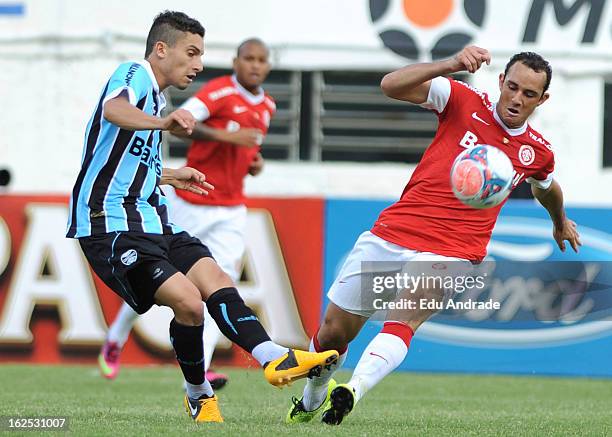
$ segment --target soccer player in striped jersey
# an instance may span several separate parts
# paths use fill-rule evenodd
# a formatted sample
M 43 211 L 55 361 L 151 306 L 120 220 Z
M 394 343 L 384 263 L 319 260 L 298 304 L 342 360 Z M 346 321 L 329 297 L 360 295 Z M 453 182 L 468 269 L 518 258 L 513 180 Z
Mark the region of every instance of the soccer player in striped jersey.
M 338 352 L 313 353 L 289 349 L 272 342 L 257 318 L 240 297 L 230 277 L 218 266 L 207 247 L 169 220 L 166 200 L 160 186 L 164 184 L 203 195 L 212 188 L 201 172 L 187 166 L 177 170 L 162 168 L 161 131 L 169 131 L 181 135 L 191 135 L 196 121 L 190 112 L 181 108 L 162 118 L 160 114 L 165 104 L 162 91 L 171 85 L 184 90 L 203 68 L 201 57 L 204 50 L 204 29 L 199 22 L 182 13 L 166 11 L 155 18 L 147 38 L 145 60 L 121 64 L 106 83 L 86 130 L 82 166 L 72 192 L 67 237 L 77 238 L 88 261 L 98 276 L 139 314 L 146 312 L 153 304 L 169 306 L 175 314 L 169 328 L 171 341 L 186 382 L 185 409 L 195 422 L 223 422 L 211 385 L 204 379 L 203 324 L 202 300 L 206 302 L 210 314 L 224 335 L 251 354 L 263 366 L 266 379 L 273 385 L 282 386 L 296 379 L 317 374 L 337 360 Z
M 209 81 L 181 106 L 192 113 L 198 122 L 189 138 L 193 140 L 187 154 L 187 165 L 206 173 L 207 180 L 218 188 L 204 196 L 183 190 L 166 192 L 170 202 L 173 221 L 199 239 L 210 249 L 220 267 L 235 281 L 239 280 L 241 263 L 245 248 L 244 238 L 247 216 L 243 187 L 245 177 L 249 174 L 254 176 L 262 171 L 263 158 L 260 152 L 262 139 L 267 133 L 270 121 L 276 110 L 274 100 L 261 87 L 270 70 L 269 50 L 263 42 L 255 37 L 242 42 L 238 47 L 233 67 L 234 74 L 218 77 Z M 108 379 L 114 379 L 119 372 L 119 355 L 138 316 L 128 304 L 124 302 L 110 328 L 98 360 L 102 375 Z M 204 345 L 206 377 L 216 391 L 227 383 L 227 376 L 210 370 L 210 364 L 215 347 L 222 334 L 212 319 L 207 317 L 204 327 Z

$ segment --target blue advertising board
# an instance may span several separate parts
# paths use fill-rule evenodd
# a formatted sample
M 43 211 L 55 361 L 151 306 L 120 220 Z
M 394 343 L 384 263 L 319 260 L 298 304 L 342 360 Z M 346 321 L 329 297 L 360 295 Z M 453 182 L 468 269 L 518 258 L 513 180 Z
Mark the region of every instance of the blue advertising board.
M 494 313 L 487 320 L 469 321 L 435 316 L 417 331 L 406 359 L 398 369 L 417 371 L 487 373 L 544 374 L 554 375 L 612 376 L 612 319 L 609 312 L 612 307 L 612 289 L 607 285 L 612 283 L 612 209 L 598 208 L 567 208 L 568 216 L 577 222 L 583 245 L 577 255 L 568 247 L 565 253 L 561 252 L 552 238 L 552 225 L 545 210 L 534 201 L 511 200 L 503 208 L 492 237 L 488 258 L 500 262 L 521 261 L 533 266 L 570 261 L 572 266 L 583 266 L 583 275 L 589 283 L 601 283 L 598 292 L 589 292 L 572 304 L 574 313 L 582 309 L 584 314 L 567 320 L 539 320 L 526 318 L 533 310 L 537 292 L 529 294 L 528 289 L 538 275 L 537 271 L 530 273 L 518 287 L 520 292 L 524 286 L 525 292 L 501 302 L 504 318 Z M 344 259 L 360 234 L 370 228 L 379 214 L 392 201 L 377 201 L 328 199 L 326 203 L 324 275 L 325 290 L 331 285 Z M 369 322 L 351 345 L 345 367 L 353 368 L 367 344 L 381 329 L 381 322 Z

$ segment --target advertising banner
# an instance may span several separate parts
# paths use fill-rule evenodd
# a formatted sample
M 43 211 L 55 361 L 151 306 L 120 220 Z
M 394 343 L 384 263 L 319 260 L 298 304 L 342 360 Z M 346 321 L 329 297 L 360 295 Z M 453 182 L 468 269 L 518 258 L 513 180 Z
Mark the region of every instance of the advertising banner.
M 612 210 L 599 208 L 567 208 L 568 216 L 577 222 L 583 245 L 577 255 L 569 249 L 563 254 L 552 238 L 552 225 L 545 210 L 531 201 L 511 201 L 503 208 L 488 249 L 489 255 L 481 265 L 474 266 L 469 276 L 474 281 L 472 290 L 459 288 L 455 277 L 455 295 L 440 302 L 441 311 L 418 330 L 402 368 L 406 370 L 489 373 L 557 374 L 574 375 L 612 376 L 612 371 L 608 365 L 612 356 L 612 234 L 610 230 Z M 328 200 L 326 206 L 325 288 L 329 287 L 341 265 L 360 233 L 369 229 L 380 212 L 390 202 L 374 201 Z M 384 295 L 375 287 L 384 284 L 384 279 L 404 279 L 406 267 L 394 266 L 368 266 L 376 271 L 387 271 L 386 275 L 363 275 L 362 292 L 367 296 L 367 287 L 380 302 L 371 299 L 373 305 L 384 303 Z M 385 313 L 377 313 L 352 344 L 347 361 L 349 367 L 354 366 L 367 343 L 379 332 Z M 419 266 L 411 265 L 416 272 L 408 278 L 424 280 L 428 275 Z M 482 278 L 482 287 L 477 286 Z
M 579 254 L 560 252 L 551 236 L 551 224 L 544 209 L 530 201 L 510 201 L 503 209 L 492 239 L 487 260 L 470 272 L 472 284 L 486 284 L 469 292 L 461 290 L 452 296 L 453 307 L 446 298 L 441 312 L 419 328 L 401 370 L 612 376 L 608 363 L 612 357 L 611 285 L 612 237 L 608 227 L 612 220 L 612 210 L 600 208 L 568 208 L 568 215 L 577 222 L 583 243 Z M 64 238 L 68 200 L 63 196 L 1 196 L 0 201 L 0 362 L 93 363 L 109 327 L 122 301 L 91 272 L 76 241 Z M 325 293 L 360 233 L 369 229 L 387 201 L 258 198 L 249 201 L 247 243 L 239 289 L 274 338 L 281 343 L 305 347 L 318 326 L 326 300 Z M 139 319 L 121 357 L 126 364 L 173 363 L 167 331 L 170 312 L 157 307 Z M 346 366 L 353 367 L 370 339 L 378 332 L 385 313 L 378 311 L 351 346 Z M 256 365 L 245 353 L 222 342 L 215 357 L 217 364 Z M 370 284 L 375 293 L 385 282 L 373 276 Z M 483 303 L 469 308 L 465 302 Z M 417 270 L 416 279 L 426 276 Z
M 121 299 L 92 274 L 76 240 L 64 238 L 68 212 L 66 196 L 0 196 L 0 361 L 20 361 L 45 363 L 94 362 L 107 330 L 121 304 Z M 245 253 L 241 280 L 238 286 L 247 303 L 252 306 L 273 339 L 283 344 L 306 347 L 310 337 L 318 325 L 321 308 L 323 220 L 323 199 L 268 199 L 260 198 L 249 201 Z M 172 316 L 169 310 L 156 306 L 138 321 L 122 355 L 122 362 L 135 364 L 175 362 L 168 336 L 168 324 Z M 248 365 L 253 363 L 247 355 L 237 349 L 227 349 L 217 354 L 222 363 Z M 231 346 L 226 342 L 221 348 Z

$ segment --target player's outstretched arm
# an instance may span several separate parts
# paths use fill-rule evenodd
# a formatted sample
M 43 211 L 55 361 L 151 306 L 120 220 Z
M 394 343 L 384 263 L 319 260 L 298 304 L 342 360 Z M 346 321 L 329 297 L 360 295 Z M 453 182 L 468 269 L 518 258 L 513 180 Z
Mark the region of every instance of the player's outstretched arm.
M 206 195 L 208 194 L 208 190 L 213 190 L 214 186 L 205 181 L 205 175 L 197 170 L 190 167 L 183 167 L 178 169 L 164 168 L 163 167 L 160 185 L 170 185 L 177 189 L 186 190 L 197 194 Z
M 107 101 L 104 105 L 104 118 L 108 121 L 118 126 L 123 129 L 136 131 L 137 130 L 171 130 L 174 132 L 183 132 L 190 135 L 196 122 L 190 112 L 182 109 L 177 110 L 165 117 L 161 118 L 147 114 L 131 104 L 125 94 L 121 94 L 116 97 Z
M 575 222 L 567 218 L 565 212 L 563 204 L 563 195 L 561 187 L 557 182 L 553 180 L 549 188 L 545 190 L 532 185 L 532 192 L 535 198 L 539 201 L 542 206 L 547 209 L 553 223 L 553 236 L 561 251 L 566 251 L 565 241 L 567 240 L 575 252 L 578 252 L 578 247 L 582 245 L 579 234 Z
M 213 128 L 201 123 L 196 125 L 190 135 L 186 135 L 179 132 L 177 134 L 174 131 L 170 132 L 177 136 L 194 140 L 208 141 L 225 142 L 240 146 L 252 147 L 260 145 L 263 141 L 263 133 L 260 129 L 252 128 L 240 128 L 238 131 L 230 132 L 224 129 Z
M 473 73 L 479 69 L 483 62 L 489 64 L 491 60 L 489 52 L 485 49 L 475 46 L 470 46 L 465 48 L 453 57 L 448 59 L 429 63 L 420 63 L 411 65 L 392 72 L 384 76 L 381 82 L 381 89 L 386 96 L 396 99 L 406 101 L 417 104 L 423 104 L 427 99 L 432 78 L 462 71 L 466 71 Z

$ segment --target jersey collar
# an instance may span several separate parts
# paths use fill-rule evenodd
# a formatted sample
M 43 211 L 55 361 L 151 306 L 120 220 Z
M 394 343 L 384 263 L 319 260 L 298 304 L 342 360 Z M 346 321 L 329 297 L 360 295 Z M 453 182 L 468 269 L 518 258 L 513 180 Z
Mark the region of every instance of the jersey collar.
M 151 65 L 148 60 L 140 60 L 135 62 L 144 67 L 148 74 L 153 85 L 154 91 L 158 95 L 159 101 L 159 106 L 158 112 L 164 109 L 166 105 L 165 95 L 159 90 L 159 86 L 153 71 Z
M 256 105 L 262 103 L 265 97 L 264 91 L 263 91 L 262 87 L 258 87 L 257 94 L 253 94 L 247 90 L 239 83 L 235 74 L 234 73 L 231 77 L 232 82 L 238 91 L 247 101 L 253 105 Z
M 140 60 L 135 62 L 137 63 L 144 67 L 147 72 L 148 73 L 152 83 L 155 91 L 159 94 L 159 87 L 158 83 L 154 74 L 150 63 L 146 59 L 144 60 Z
M 493 115 L 495 120 L 508 134 L 512 136 L 516 136 L 521 135 L 525 133 L 527 129 L 528 123 L 526 122 L 521 126 L 517 128 L 510 128 L 506 126 L 499 116 L 496 110 L 497 102 L 493 103 Z

